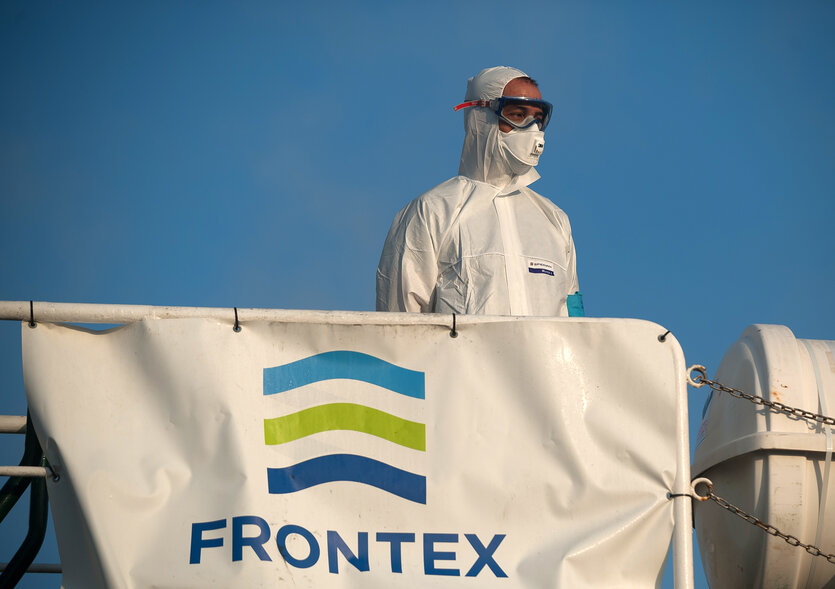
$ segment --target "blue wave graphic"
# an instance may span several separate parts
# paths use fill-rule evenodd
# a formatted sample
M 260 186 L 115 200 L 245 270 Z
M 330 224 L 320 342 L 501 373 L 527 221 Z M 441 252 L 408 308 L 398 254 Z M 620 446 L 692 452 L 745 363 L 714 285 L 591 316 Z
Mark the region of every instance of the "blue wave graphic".
M 283 365 L 264 369 L 263 378 L 263 395 L 276 394 L 316 382 L 333 379 L 348 379 L 362 381 L 382 387 L 403 395 L 419 399 L 425 399 L 424 373 L 403 368 L 370 355 L 352 351 L 332 351 L 316 355 Z
M 366 457 L 349 454 L 334 454 L 314 458 L 285 468 L 267 468 L 269 494 L 283 494 L 296 492 L 319 484 L 337 481 L 350 481 L 370 485 L 416 503 L 426 504 L 426 478 L 421 476 Z

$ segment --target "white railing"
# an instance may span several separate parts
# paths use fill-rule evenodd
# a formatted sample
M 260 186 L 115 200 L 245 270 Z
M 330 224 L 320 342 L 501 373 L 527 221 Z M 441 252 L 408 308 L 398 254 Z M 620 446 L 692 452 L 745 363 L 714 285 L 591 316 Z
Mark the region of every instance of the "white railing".
M 77 323 L 94 323 L 117 324 L 129 323 L 149 318 L 156 319 L 189 318 L 209 318 L 222 320 L 234 325 L 237 318 L 242 325 L 247 321 L 266 321 L 312 323 L 354 324 L 359 322 L 378 325 L 399 324 L 452 326 L 452 314 L 383 313 L 352 311 L 320 311 L 249 308 L 188 307 L 106 304 L 62 303 L 32 301 L 0 301 L 0 320 L 35 321 Z M 497 316 L 496 320 L 508 320 Z

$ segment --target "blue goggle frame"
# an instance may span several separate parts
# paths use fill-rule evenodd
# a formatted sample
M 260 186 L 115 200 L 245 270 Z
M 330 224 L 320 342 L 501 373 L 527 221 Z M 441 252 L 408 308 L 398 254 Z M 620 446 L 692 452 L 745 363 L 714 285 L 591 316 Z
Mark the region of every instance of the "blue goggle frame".
M 475 100 L 465 102 L 454 107 L 455 111 L 470 107 L 483 107 L 491 109 L 497 116 L 501 120 L 515 128 L 520 129 L 527 128 L 534 124 L 539 124 L 540 130 L 544 131 L 550 120 L 553 109 L 553 105 L 545 100 L 523 97 L 502 96 L 498 98 L 490 100 Z M 526 106 L 532 106 L 541 109 L 543 116 L 541 120 L 534 117 L 529 117 L 521 124 L 513 122 L 502 115 L 502 110 L 509 104 L 518 104 Z

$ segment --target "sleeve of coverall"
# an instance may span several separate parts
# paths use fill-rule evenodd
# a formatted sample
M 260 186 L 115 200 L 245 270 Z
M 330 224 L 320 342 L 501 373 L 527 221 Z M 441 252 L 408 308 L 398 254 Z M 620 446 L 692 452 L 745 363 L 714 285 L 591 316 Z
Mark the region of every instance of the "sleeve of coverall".
M 432 298 L 437 278 L 437 256 L 429 225 L 417 202 L 412 202 L 397 215 L 387 236 L 376 274 L 376 310 L 396 312 L 431 312 Z
M 571 234 L 569 234 L 568 258 L 567 271 L 568 285 L 566 303 L 566 309 L 568 317 L 584 317 L 585 313 L 582 300 L 582 295 L 579 290 L 579 284 L 576 269 L 576 252 Z
M 568 290 L 567 295 L 571 295 L 580 292 L 579 284 L 576 266 L 576 253 L 572 235 L 569 232 L 569 244 L 567 272 L 568 276 Z

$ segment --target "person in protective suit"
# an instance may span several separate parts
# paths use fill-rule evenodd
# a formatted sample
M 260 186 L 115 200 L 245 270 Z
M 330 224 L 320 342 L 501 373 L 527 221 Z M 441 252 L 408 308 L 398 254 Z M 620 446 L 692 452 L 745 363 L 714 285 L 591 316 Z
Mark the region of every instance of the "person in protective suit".
M 487 68 L 469 80 L 465 101 L 454 109 L 465 111 L 465 137 L 458 175 L 416 198 L 397 214 L 388 233 L 377 271 L 376 310 L 470 314 L 558 316 L 583 315 L 576 269 L 576 256 L 568 217 L 560 208 L 527 187 L 541 176 L 534 169 L 544 148 L 544 131 L 551 117 L 552 105 L 543 101 L 537 83 L 520 70 L 507 67 Z

